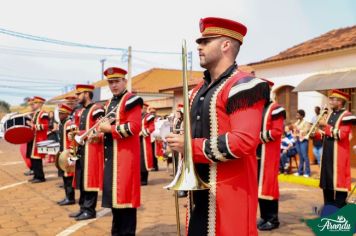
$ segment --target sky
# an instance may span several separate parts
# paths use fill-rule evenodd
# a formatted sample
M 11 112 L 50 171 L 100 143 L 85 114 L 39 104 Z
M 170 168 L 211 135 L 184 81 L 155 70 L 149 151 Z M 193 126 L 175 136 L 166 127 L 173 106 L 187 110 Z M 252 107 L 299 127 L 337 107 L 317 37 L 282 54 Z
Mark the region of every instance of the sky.
M 265 59 L 298 44 L 334 29 L 356 25 L 356 1 L 352 0 L 228 0 L 182 0 L 178 1 L 166 0 L 132 0 L 128 1 L 110 0 L 60 0 L 34 0 L 30 1 L 12 0 L 0 0 L 0 31 L 7 30 L 64 41 L 124 49 L 133 46 L 133 76 L 155 67 L 181 69 L 180 53 L 183 38 L 187 40 L 188 51 L 193 51 L 192 69 L 201 70 L 197 53 L 195 40 L 199 35 L 199 18 L 211 16 L 226 18 L 241 22 L 247 26 L 248 31 L 236 62 L 241 65 Z M 28 40 L 0 33 L 0 100 L 4 100 L 13 105 L 21 103 L 25 97 L 39 95 L 48 99 L 64 92 L 77 83 L 92 83 L 101 79 L 101 65 L 100 60 L 105 59 L 104 67 L 115 66 L 127 68 L 127 52 L 120 50 L 106 50 L 72 47 Z

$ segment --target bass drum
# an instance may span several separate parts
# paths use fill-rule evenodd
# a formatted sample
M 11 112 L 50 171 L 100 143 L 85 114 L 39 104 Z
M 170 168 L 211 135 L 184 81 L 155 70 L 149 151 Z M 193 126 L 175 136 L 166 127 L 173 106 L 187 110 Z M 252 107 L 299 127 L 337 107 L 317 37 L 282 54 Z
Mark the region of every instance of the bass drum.
M 26 121 L 31 121 L 31 117 L 27 115 L 16 115 L 9 118 L 4 124 L 4 138 L 7 142 L 15 144 L 18 144 L 27 143 L 34 139 L 34 132 L 31 127 L 26 124 Z

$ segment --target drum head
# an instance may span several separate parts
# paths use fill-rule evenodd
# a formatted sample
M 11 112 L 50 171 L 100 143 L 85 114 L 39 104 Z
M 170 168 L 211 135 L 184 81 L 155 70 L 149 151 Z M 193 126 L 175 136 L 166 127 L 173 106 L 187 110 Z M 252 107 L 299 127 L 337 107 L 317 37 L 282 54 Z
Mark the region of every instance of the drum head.
M 7 142 L 15 144 L 18 144 L 27 143 L 34 139 L 34 134 L 33 130 L 29 127 L 25 126 L 14 126 L 8 129 L 7 129 L 4 135 L 4 138 Z

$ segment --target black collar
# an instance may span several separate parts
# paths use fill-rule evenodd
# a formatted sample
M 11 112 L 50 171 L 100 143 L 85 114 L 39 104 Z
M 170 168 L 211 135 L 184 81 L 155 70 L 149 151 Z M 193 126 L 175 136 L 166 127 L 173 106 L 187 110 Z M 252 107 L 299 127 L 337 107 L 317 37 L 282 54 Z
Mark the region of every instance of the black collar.
M 123 96 L 127 91 L 126 89 L 118 95 L 113 95 L 112 101 L 113 100 L 121 100 L 121 99 Z
M 221 80 L 222 79 L 229 76 L 237 69 L 237 65 L 235 61 L 234 64 L 227 68 L 227 70 L 226 70 L 220 75 L 216 81 L 214 81 L 214 83 Z M 205 72 L 204 70 L 204 79 L 207 84 L 210 84 L 211 82 L 211 78 L 210 73 L 207 69 Z

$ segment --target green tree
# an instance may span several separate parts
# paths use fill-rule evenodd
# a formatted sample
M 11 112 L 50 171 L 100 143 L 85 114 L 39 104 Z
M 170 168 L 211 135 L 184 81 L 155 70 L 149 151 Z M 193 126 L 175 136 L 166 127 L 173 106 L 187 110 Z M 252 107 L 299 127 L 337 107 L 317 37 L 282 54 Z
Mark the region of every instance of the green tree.
M 10 104 L 5 101 L 1 100 L 0 101 L 0 112 L 5 113 L 9 113 L 10 111 Z

